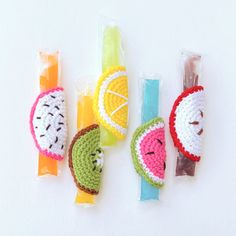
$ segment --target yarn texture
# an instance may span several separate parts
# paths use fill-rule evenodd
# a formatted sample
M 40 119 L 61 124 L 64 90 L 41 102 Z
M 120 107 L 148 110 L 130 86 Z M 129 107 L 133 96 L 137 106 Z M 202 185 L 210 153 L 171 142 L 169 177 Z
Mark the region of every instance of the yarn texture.
M 48 157 L 58 160 L 62 160 L 65 154 L 67 134 L 66 114 L 65 97 L 63 88 L 59 88 L 52 89 L 42 93 L 38 96 L 31 110 L 30 117 L 30 129 L 36 145 L 40 153 L 41 153 Z
M 175 145 L 181 153 L 188 158 L 194 161 L 199 161 L 201 156 L 202 148 L 203 133 L 204 111 L 204 88 L 201 86 L 195 86 L 191 88 L 184 91 L 176 100 L 173 106 L 170 116 L 169 120 L 170 132 Z
M 128 114 L 128 80 L 126 71 L 125 67 L 119 66 L 115 66 L 117 67 L 112 67 L 105 72 L 99 79 L 96 87 L 94 99 L 94 112 L 100 124 L 107 129 L 120 140 L 124 139 L 126 135 L 127 130 Z
M 100 186 L 103 164 L 103 151 L 100 147 L 100 129 L 98 125 L 95 124 L 83 129 L 78 132 L 73 139 L 69 149 L 69 166 L 73 177 L 77 187 L 86 192 L 90 194 L 98 194 Z
M 131 143 L 131 150 L 133 162 L 136 170 L 139 175 L 143 176 L 146 181 L 155 187 L 162 187 L 164 184 L 165 160 L 166 160 L 165 139 L 164 122 L 162 118 L 155 118 L 137 128 L 133 135 Z

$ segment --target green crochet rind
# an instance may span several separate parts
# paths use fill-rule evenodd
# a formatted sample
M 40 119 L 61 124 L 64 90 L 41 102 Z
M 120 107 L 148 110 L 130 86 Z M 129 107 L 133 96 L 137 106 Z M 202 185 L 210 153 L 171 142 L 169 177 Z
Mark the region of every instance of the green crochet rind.
M 139 137 L 143 135 L 147 130 L 151 128 L 151 126 L 152 126 L 164 121 L 162 118 L 158 117 L 159 118 L 155 118 L 143 124 L 136 129 L 134 133 L 132 138 L 130 148 L 131 146 L 131 151 L 133 163 L 135 168 L 136 172 L 140 175 L 149 183 L 153 186 L 156 187 L 161 188 L 164 184 L 157 183 L 152 180 L 144 170 L 141 164 L 140 164 L 136 150 L 137 140 L 138 142 Z
M 103 152 L 100 147 L 100 129 L 98 125 L 92 125 L 80 131 L 79 131 L 72 141 L 69 152 L 69 165 L 77 187 L 88 193 L 93 194 L 98 194 L 100 186 L 101 179 L 101 175 L 103 163 Z

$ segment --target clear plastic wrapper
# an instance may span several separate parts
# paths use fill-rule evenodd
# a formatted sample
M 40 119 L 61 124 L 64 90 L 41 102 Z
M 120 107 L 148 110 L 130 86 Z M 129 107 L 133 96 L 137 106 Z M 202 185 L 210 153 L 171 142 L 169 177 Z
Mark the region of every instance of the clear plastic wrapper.
M 108 147 L 116 144 L 118 140 L 122 140 L 126 135 L 127 130 L 128 110 L 128 81 L 124 65 L 122 44 L 121 33 L 119 28 L 113 20 L 103 19 L 101 35 L 101 69 L 102 67 L 101 74 L 95 92 L 95 111 L 98 121 L 100 125 L 101 133 L 101 147 Z
M 142 94 L 140 104 L 142 104 L 140 118 L 141 116 L 141 124 L 135 131 L 131 143 L 131 150 L 133 162 L 135 168 L 137 172 L 141 177 L 140 196 L 140 201 L 151 200 L 159 200 L 159 195 L 160 189 L 164 184 L 165 161 L 166 155 L 165 147 L 165 143 L 164 120 L 159 117 L 159 100 L 160 96 L 159 92 L 160 88 L 160 75 L 156 74 L 149 74 L 151 75 L 144 74 L 141 78 L 141 88 Z
M 40 52 L 39 56 L 40 58 L 40 90 L 43 91 L 56 87 L 59 81 L 59 53 L 57 52 L 50 54 L 46 52 Z M 43 154 L 39 153 L 38 170 L 38 175 L 40 176 L 48 174 L 57 176 L 56 175 L 58 174 L 58 169 L 57 160 L 45 157 Z
M 96 196 L 99 191 L 102 173 L 103 163 L 103 152 L 100 146 L 100 130 L 94 115 L 93 106 L 94 99 L 93 92 L 91 86 L 87 86 L 86 88 L 78 92 L 78 96 L 76 104 L 77 110 L 77 128 L 78 130 L 71 143 L 69 150 L 69 166 L 76 185 L 78 189 L 75 201 L 76 204 L 84 206 L 94 206 L 96 202 Z
M 30 123 L 31 133 L 35 142 L 35 145 L 39 151 L 38 166 L 38 176 L 51 175 L 58 176 L 58 161 L 62 160 L 65 156 L 67 132 L 65 96 L 63 88 L 59 87 L 60 79 L 60 67 L 59 52 L 40 51 L 39 56 L 39 77 L 40 93 L 36 99 L 31 109 L 30 118 Z
M 181 75 L 183 82 L 183 91 L 184 91 L 194 86 L 197 86 L 201 75 L 201 56 L 198 54 L 192 53 L 187 51 L 183 51 L 181 55 L 181 67 L 182 75 Z M 184 176 L 182 175 L 194 176 L 195 174 L 195 170 L 196 162 L 184 156 L 184 154 L 179 151 L 179 155 L 177 157 L 176 172 L 176 176 Z

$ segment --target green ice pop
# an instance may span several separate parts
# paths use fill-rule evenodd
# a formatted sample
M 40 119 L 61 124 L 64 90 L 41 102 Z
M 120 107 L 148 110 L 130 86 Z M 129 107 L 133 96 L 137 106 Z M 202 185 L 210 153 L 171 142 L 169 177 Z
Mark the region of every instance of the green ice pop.
M 118 27 L 116 26 L 107 26 L 104 30 L 103 34 L 102 53 L 102 71 L 103 73 L 108 69 L 111 67 L 116 66 L 122 65 L 121 57 L 121 35 Z M 101 126 L 101 145 L 104 146 L 110 146 L 114 145 L 117 141 L 117 138 L 108 130 L 105 127 Z

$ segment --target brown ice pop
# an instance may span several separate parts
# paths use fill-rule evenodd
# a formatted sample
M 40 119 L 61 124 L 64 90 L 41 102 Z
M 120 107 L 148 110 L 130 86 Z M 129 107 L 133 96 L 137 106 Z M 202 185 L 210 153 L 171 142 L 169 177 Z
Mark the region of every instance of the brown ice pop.
M 198 85 L 198 81 L 200 76 L 200 68 L 201 56 L 199 55 L 187 52 L 183 52 L 182 54 L 183 60 L 182 65 L 183 63 L 183 90 L 185 90 Z M 182 175 L 194 176 L 195 172 L 195 168 L 196 162 L 195 162 L 184 156 L 184 154 L 179 151 L 179 154 L 177 158 L 176 172 L 176 176 L 184 176 Z

